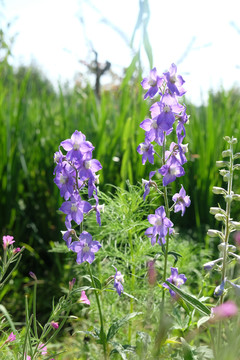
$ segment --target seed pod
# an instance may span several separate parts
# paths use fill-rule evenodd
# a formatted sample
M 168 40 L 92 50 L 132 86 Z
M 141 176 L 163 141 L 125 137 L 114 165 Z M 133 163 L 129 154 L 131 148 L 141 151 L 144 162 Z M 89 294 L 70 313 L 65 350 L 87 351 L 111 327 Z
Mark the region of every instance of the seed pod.
M 233 157 L 233 159 L 235 159 L 240 158 L 240 152 L 236 153 Z
M 235 164 L 233 167 L 234 170 L 240 170 L 240 164 Z
M 220 169 L 222 170 L 219 170 L 220 175 L 225 176 L 229 173 L 229 171 L 224 169 Z
M 233 194 L 232 197 L 233 200 L 240 201 L 240 195 L 238 194 Z
M 224 140 L 228 142 L 231 140 L 229 136 L 227 136 L 223 137 Z
M 240 230 L 240 222 L 232 221 L 230 221 L 230 225 L 231 224 L 233 229 L 236 230 Z

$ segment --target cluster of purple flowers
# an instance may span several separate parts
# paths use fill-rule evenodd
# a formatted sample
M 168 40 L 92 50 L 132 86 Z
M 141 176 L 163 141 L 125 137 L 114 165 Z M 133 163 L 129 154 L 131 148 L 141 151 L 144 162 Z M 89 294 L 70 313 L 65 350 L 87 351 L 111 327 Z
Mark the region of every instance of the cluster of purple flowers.
M 59 209 L 66 215 L 65 223 L 67 231 L 63 232 L 63 237 L 69 249 L 77 253 L 77 263 L 81 263 L 85 261 L 92 263 L 95 257 L 95 253 L 101 248 L 100 242 L 92 240 L 92 236 L 88 232 L 84 231 L 78 237 L 74 228 L 73 222 L 79 225 L 83 222 L 84 214 L 87 214 L 91 211 L 96 211 L 96 217 L 97 221 L 101 226 L 100 211 L 101 207 L 99 204 L 96 185 L 98 180 L 97 172 L 103 168 L 97 159 L 92 159 L 92 152 L 94 148 L 90 141 L 86 141 L 85 135 L 76 130 L 69 139 L 62 141 L 60 145 L 66 152 L 65 156 L 60 149 L 54 155 L 54 160 L 57 165 L 54 170 L 55 177 L 54 181 L 60 190 L 60 194 L 65 200 Z M 87 186 L 88 188 L 88 198 L 94 198 L 97 205 L 93 206 L 87 201 L 81 198 L 80 191 Z
M 168 72 L 164 72 L 162 76 L 158 76 L 156 68 L 152 69 L 148 78 L 144 78 L 141 84 L 147 91 L 143 99 L 152 98 L 158 93 L 160 96 L 160 101 L 154 103 L 150 108 L 151 118 L 146 119 L 141 122 L 140 127 L 145 130 L 145 141 L 139 145 L 137 149 L 138 153 L 142 155 L 142 164 L 145 164 L 147 160 L 152 164 L 154 164 L 155 145 L 166 146 L 166 136 L 172 133 L 174 124 L 177 122 L 176 129 L 177 143 L 171 142 L 169 150 L 163 152 L 161 168 L 155 171 L 151 171 L 149 175 L 149 180 L 143 180 L 144 190 L 144 200 L 150 191 L 150 187 L 157 187 L 156 183 L 151 179 L 157 172 L 161 174 L 163 186 L 166 186 L 185 174 L 183 166 L 187 161 L 185 154 L 187 151 L 187 144 L 182 144 L 186 134 L 185 125 L 189 118 L 186 112 L 186 107 L 178 102 L 178 98 L 186 93 L 183 87 L 184 81 L 181 75 L 177 75 L 177 68 L 175 64 L 172 64 Z M 155 210 L 155 215 L 149 215 L 148 220 L 153 227 L 148 228 L 145 234 L 150 238 L 153 246 L 157 242 L 162 246 L 165 242 L 165 236 L 173 232 L 173 223 L 166 217 L 165 208 L 162 206 Z M 191 201 L 185 190 L 182 186 L 180 191 L 171 197 L 174 203 L 173 207 L 175 212 L 181 211 L 183 217 L 186 207 L 190 206 Z
M 158 188 L 156 182 L 152 180 L 153 176 L 157 173 L 161 174 L 163 187 L 167 187 L 166 186 L 185 174 L 183 166 L 187 161 L 185 154 L 188 150 L 187 144 L 182 144 L 186 134 L 185 125 L 188 121 L 189 117 L 186 113 L 186 107 L 178 102 L 179 97 L 186 93 L 183 87 L 184 81 L 182 76 L 177 74 L 177 68 L 173 63 L 168 71 L 159 76 L 155 67 L 152 69 L 148 78 L 144 78 L 140 85 L 147 91 L 143 99 L 153 99 L 157 94 L 160 95 L 160 101 L 155 102 L 150 108 L 151 117 L 146 119 L 141 122 L 140 126 L 145 132 L 145 140 L 137 148 L 138 153 L 142 155 L 142 162 L 143 166 L 147 161 L 154 165 L 154 155 L 160 156 L 162 163 L 159 169 L 150 172 L 148 181 L 143 179 L 144 191 L 144 200 L 150 191 L 150 187 Z M 173 224 L 167 216 L 171 211 L 180 212 L 183 217 L 187 206 L 188 208 L 191 202 L 189 197 L 182 185 L 180 191 L 172 196 L 173 205 L 170 209 L 166 206 L 161 206 L 156 209 L 154 214 L 148 215 L 148 221 L 152 226 L 147 229 L 145 233 L 150 239 L 152 245 L 158 244 L 162 246 L 166 243 L 166 237 L 173 233 Z M 171 268 L 172 276 L 167 280 L 179 286 L 185 283 L 186 279 L 184 274 L 178 275 L 178 269 Z M 173 132 L 175 126 L 175 129 L 177 141 L 171 143 L 167 151 L 167 136 Z M 162 146 L 162 156 L 159 155 L 155 149 L 156 146 Z M 171 296 L 175 297 L 175 293 L 169 289 Z M 165 283 L 164 287 L 169 288 Z M 165 192 L 166 197 L 168 192 Z

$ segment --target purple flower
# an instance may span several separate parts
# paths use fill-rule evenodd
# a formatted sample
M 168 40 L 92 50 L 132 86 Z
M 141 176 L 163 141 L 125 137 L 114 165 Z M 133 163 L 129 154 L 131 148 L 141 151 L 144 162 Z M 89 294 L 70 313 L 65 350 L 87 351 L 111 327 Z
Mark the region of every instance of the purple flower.
M 75 170 L 68 164 L 66 164 L 61 170 L 60 172 L 56 171 L 56 176 L 54 180 L 55 184 L 57 185 L 60 190 L 60 196 L 64 197 L 65 200 L 68 200 L 70 198 L 74 191 L 75 179 L 76 173 L 75 175 Z
M 166 216 L 164 206 L 161 206 L 155 210 L 155 215 L 153 214 L 148 215 L 148 221 L 154 226 L 149 228 L 148 228 L 145 233 L 150 239 L 151 237 L 151 244 L 153 245 L 157 242 L 161 245 L 165 243 L 165 237 L 169 230 L 169 234 L 172 234 L 173 231 L 172 226 L 173 228 L 173 224 Z
M 88 213 L 91 209 L 92 208 L 89 202 L 81 200 L 80 194 L 76 193 L 72 195 L 70 201 L 64 202 L 61 206 L 59 210 L 60 210 L 67 215 L 66 219 L 67 223 L 67 228 L 73 219 L 78 225 L 83 221 L 83 213 Z
M 142 155 L 142 162 L 143 166 L 145 164 L 147 160 L 152 164 L 154 163 L 154 151 L 153 146 L 147 138 L 145 138 L 145 142 L 140 144 L 137 149 L 137 152 Z
M 76 281 L 76 278 L 74 278 L 70 281 L 69 282 L 69 290 L 71 291 L 72 290 L 74 285 Z
M 186 133 L 184 125 L 188 121 L 189 117 L 186 113 L 186 108 L 184 108 L 183 113 L 182 111 L 181 115 L 177 115 L 178 124 L 176 128 L 176 132 L 178 139 L 178 143 L 182 143 L 183 140 L 186 135 Z
M 182 76 L 178 75 L 176 75 L 177 71 L 177 66 L 173 63 L 170 67 L 169 71 L 163 74 L 167 83 L 168 88 L 172 94 L 176 94 L 177 96 L 181 96 L 187 92 L 183 89 L 182 85 L 183 85 L 185 81 L 183 80 Z
M 150 190 L 150 186 L 153 184 L 155 184 L 156 187 L 156 183 L 151 181 L 151 178 L 155 175 L 156 171 L 152 171 L 151 173 L 150 171 L 149 177 L 149 181 L 148 181 L 144 179 L 142 179 L 142 183 L 144 186 L 145 190 L 143 196 L 143 200 L 145 201 L 147 195 L 149 194 Z
M 75 160 L 81 161 L 84 154 L 93 150 L 94 148 L 92 144 L 88 141 L 86 141 L 86 136 L 77 130 L 72 134 L 71 139 L 63 140 L 65 141 L 61 142 L 61 146 L 67 151 L 67 156 L 66 156 L 68 160 L 72 160 L 77 159 Z
M 13 236 L 5 235 L 7 236 L 3 236 L 3 247 L 5 251 L 7 247 L 15 242 L 15 240 L 13 240 L 14 238 Z
M 164 137 L 164 131 L 158 126 L 157 122 L 157 118 L 152 119 L 150 118 L 143 120 L 140 125 L 140 127 L 146 131 L 145 136 L 148 141 L 151 142 L 155 141 L 155 142 L 161 146 L 163 145 Z
M 103 205 L 99 205 L 99 201 L 98 196 L 94 194 L 94 197 L 96 201 L 96 207 L 95 205 L 94 209 L 96 212 L 96 218 L 97 222 L 99 225 L 100 227 L 101 225 L 101 220 L 100 213 L 101 211 L 104 212 L 104 203 Z
M 76 241 L 72 243 L 69 247 L 71 250 L 77 253 L 77 263 L 80 264 L 85 261 L 86 261 L 90 264 L 92 263 L 95 257 L 95 253 L 101 248 L 101 244 L 97 241 L 93 241 L 92 238 L 91 234 L 85 231 L 84 230 L 80 235 L 79 237 L 79 241 Z
M 63 239 L 66 243 L 66 244 L 68 248 L 71 243 L 72 241 L 72 238 L 75 238 L 76 240 L 77 236 L 76 231 L 74 229 L 68 228 L 68 230 L 66 231 L 62 231 Z
M 114 277 L 114 286 L 119 296 L 123 293 L 123 286 L 124 280 L 123 276 L 120 271 L 118 271 L 116 267 L 114 267 L 116 271 L 116 273 Z
M 79 172 L 79 175 L 82 181 L 86 180 L 90 178 L 95 178 L 95 173 L 103 168 L 102 167 L 101 163 L 97 160 L 95 159 L 91 159 L 92 156 L 90 152 L 86 155 L 86 159 L 83 162 L 83 164 Z
M 173 124 L 175 121 L 175 115 L 179 114 L 184 110 L 183 106 L 179 104 L 176 97 L 166 93 L 162 96 L 161 101 L 156 103 L 152 105 L 150 109 L 152 118 L 156 118 L 157 116 L 157 124 L 162 130 L 166 131 L 170 131 L 172 128 Z
M 219 286 L 216 287 L 214 291 L 214 296 L 218 297 L 222 295 L 223 294 L 225 285 L 226 279 L 224 279 Z
M 181 211 L 182 211 L 182 216 L 184 215 L 186 207 L 189 207 L 191 203 L 190 198 L 186 193 L 185 188 L 184 190 L 183 186 L 182 186 L 178 194 L 177 192 L 172 198 L 172 200 L 176 203 L 174 207 L 174 211 L 175 213 Z
M 180 288 L 180 286 L 184 284 L 185 283 L 187 279 L 185 275 L 183 274 L 178 274 L 178 268 L 175 268 L 171 267 L 171 276 L 166 280 L 171 283 L 177 287 Z M 174 298 L 178 297 L 177 296 L 175 292 L 171 289 L 170 288 L 166 283 L 163 283 L 163 287 L 169 289 L 170 295 Z
M 176 159 L 174 156 L 171 156 L 170 158 L 165 165 L 164 165 L 158 170 L 161 175 L 163 175 L 163 186 L 167 186 L 170 183 L 174 181 L 175 181 L 176 177 L 180 177 L 184 175 L 185 173 L 184 169 Z
M 173 157 L 178 161 L 180 165 L 182 165 L 187 162 L 187 160 L 185 154 L 188 150 L 188 144 L 184 145 L 180 144 L 176 144 L 175 142 L 172 142 L 170 146 L 169 151 L 165 151 L 165 157 L 166 161 L 172 157 Z
M 154 69 L 150 70 L 150 74 L 148 78 L 144 78 L 141 83 L 142 87 L 146 90 L 148 90 L 144 97 L 144 101 L 148 96 L 151 98 L 153 98 L 158 92 L 159 86 L 160 88 L 164 80 L 163 77 L 159 77 L 157 74 L 157 72 L 156 68 L 152 68 Z

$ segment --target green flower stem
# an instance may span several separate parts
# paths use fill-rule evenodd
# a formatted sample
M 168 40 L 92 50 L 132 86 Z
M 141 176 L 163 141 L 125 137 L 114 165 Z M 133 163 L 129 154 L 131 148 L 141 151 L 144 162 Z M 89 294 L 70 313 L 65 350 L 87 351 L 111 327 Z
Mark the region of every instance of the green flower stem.
M 131 289 L 132 293 L 134 291 L 135 281 L 135 273 L 136 269 L 134 261 L 134 251 L 132 237 L 132 233 L 129 229 L 128 236 L 130 246 L 131 258 Z M 128 339 L 129 343 L 131 343 L 132 329 L 132 323 L 133 322 L 129 321 L 128 335 Z M 133 311 L 133 300 L 131 297 L 130 302 L 130 313 L 134 312 Z
M 35 281 L 34 284 L 33 301 L 33 320 L 34 334 L 36 338 L 37 339 L 38 339 L 37 324 L 36 306 L 37 298 L 37 281 Z
M 164 254 L 164 267 L 163 278 L 164 282 L 166 280 L 167 270 L 168 257 L 169 239 L 169 229 L 166 238 L 166 242 Z M 163 192 L 164 199 L 166 216 L 169 218 L 170 212 L 168 200 L 167 190 L 167 186 L 164 186 L 164 194 Z M 165 135 L 163 143 L 162 154 L 163 165 L 165 165 L 166 162 L 165 157 L 166 139 L 166 135 Z M 164 311 L 165 293 L 164 289 L 163 288 L 162 297 L 162 301 L 161 308 L 162 314 Z
M 94 279 L 92 273 L 91 267 L 89 263 L 88 264 L 88 268 L 92 283 L 92 287 L 93 286 L 96 299 L 99 313 L 101 327 L 100 332 L 100 338 L 102 342 L 104 354 L 104 359 L 106 360 L 108 359 L 107 348 L 106 336 L 104 330 L 104 322 L 102 313 L 101 308 L 101 306 L 99 298 Z
M 225 248 L 224 246 L 223 259 L 223 264 L 222 269 L 221 282 L 223 282 L 226 276 L 227 271 L 228 251 L 228 243 L 230 232 L 229 227 L 230 223 L 230 219 L 231 201 L 226 201 L 226 216 L 227 214 L 226 221 L 224 238 Z M 227 194 L 230 198 L 232 190 L 233 174 L 233 145 L 234 144 L 230 143 L 230 147 L 231 153 L 230 158 L 229 173 L 230 175 L 228 181 L 228 185 Z M 221 340 L 222 325 L 222 321 L 220 319 L 218 329 L 217 347 L 218 351 L 220 346 Z M 224 298 L 224 293 L 223 293 L 220 298 L 220 304 L 223 304 Z

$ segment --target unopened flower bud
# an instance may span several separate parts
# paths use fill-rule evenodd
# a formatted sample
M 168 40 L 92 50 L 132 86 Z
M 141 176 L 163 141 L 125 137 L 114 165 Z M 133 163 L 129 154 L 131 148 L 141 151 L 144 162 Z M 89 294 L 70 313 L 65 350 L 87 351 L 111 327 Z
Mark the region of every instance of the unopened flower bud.
M 225 241 L 224 243 L 223 241 L 222 243 L 218 245 L 218 248 L 220 252 L 224 252 L 227 245 L 227 251 L 231 251 L 234 252 L 236 251 L 236 247 L 235 246 L 230 244 L 226 245 Z
M 233 167 L 234 170 L 240 170 L 240 164 L 235 164 Z
M 221 214 L 216 214 L 215 217 L 217 221 L 225 221 L 226 219 L 225 215 Z
M 225 211 L 219 207 L 211 207 L 210 210 L 210 214 L 214 215 L 219 214 L 225 214 Z
M 228 142 L 231 140 L 229 136 L 227 136 L 223 137 L 224 140 Z
M 223 188 L 214 186 L 212 190 L 213 193 L 216 194 L 227 194 L 227 191 Z
M 235 159 L 240 158 L 240 152 L 236 153 L 233 157 Z
M 224 290 L 225 283 L 226 279 L 224 280 L 223 280 L 221 284 L 215 288 L 214 295 L 215 296 L 221 296 L 223 294 Z
M 229 166 L 229 162 L 225 161 L 216 161 L 216 166 L 218 167 L 222 167 Z
M 29 276 L 35 280 L 36 282 L 37 278 L 36 275 L 32 272 L 30 270 L 29 275 Z
M 225 176 L 229 173 L 229 171 L 225 169 L 220 169 L 219 171 L 220 175 Z
M 21 248 L 17 247 L 19 248 L 14 248 L 13 250 L 13 254 L 15 254 L 21 251 Z
M 69 282 L 69 290 L 71 291 L 76 281 L 76 278 L 74 278 L 70 281 Z
M 222 157 L 227 157 L 232 155 L 232 153 L 231 149 L 229 149 L 222 152 Z
M 232 136 L 232 142 L 231 140 L 232 144 L 236 144 L 238 142 L 237 138 L 233 138 Z
M 223 260 L 223 258 L 219 258 L 219 259 L 205 263 L 203 266 L 205 271 L 208 271 L 212 270 L 213 267 L 219 262 Z
M 240 222 L 232 221 L 230 223 L 232 226 L 234 230 L 240 230 Z
M 211 237 L 215 237 L 220 236 L 218 237 L 223 237 L 223 233 L 217 230 L 211 229 L 210 228 L 207 232 L 207 235 Z
M 233 194 L 232 196 L 232 200 L 240 201 L 240 195 L 238 194 Z
M 225 197 L 225 201 L 230 204 L 232 201 L 232 195 L 226 195 Z

